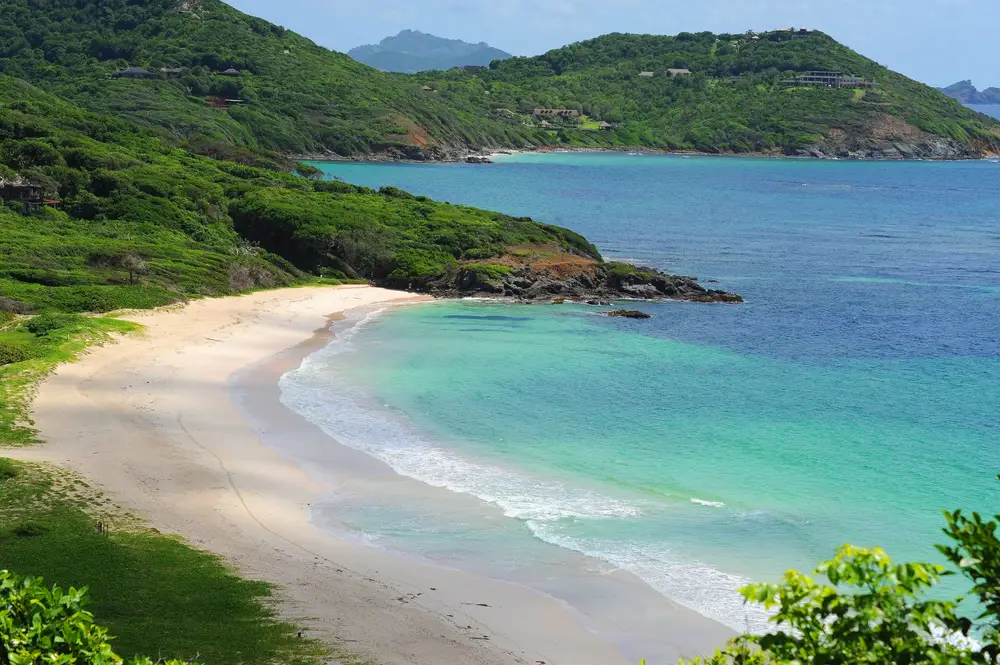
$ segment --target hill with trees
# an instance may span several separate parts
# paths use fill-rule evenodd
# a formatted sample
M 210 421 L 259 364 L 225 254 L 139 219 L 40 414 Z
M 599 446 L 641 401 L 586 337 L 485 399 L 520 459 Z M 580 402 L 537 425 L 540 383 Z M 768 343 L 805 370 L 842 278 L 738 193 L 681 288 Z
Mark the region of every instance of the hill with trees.
M 530 145 L 530 132 L 489 119 L 479 106 L 450 104 L 405 78 L 379 72 L 283 28 L 242 13 L 218 0 L 10 0 L 0 3 L 0 73 L 21 78 L 92 111 L 117 116 L 158 131 L 167 140 L 200 153 L 248 161 L 267 151 L 298 155 L 331 151 L 343 155 L 377 152 L 417 158 L 442 156 L 450 151 L 485 147 Z M 117 77 L 116 73 L 129 65 L 151 74 L 148 78 Z M 235 76 L 218 75 L 233 68 Z
M 321 279 L 372 281 L 387 286 L 437 292 L 493 292 L 528 298 L 596 294 L 607 296 L 652 288 L 648 295 L 692 299 L 726 299 L 687 280 L 603 262 L 596 248 L 573 231 L 497 213 L 437 202 L 390 187 L 377 190 L 195 155 L 125 121 L 87 112 L 19 80 L 0 76 L 0 193 L 7 204 L 0 207 L 0 309 L 17 313 L 50 310 L 81 312 L 157 306 L 194 296 L 221 295 Z M 559 266 L 572 266 L 573 274 L 557 275 Z M 299 164 L 299 172 L 312 176 L 315 169 Z M 565 281 L 585 274 L 591 279 L 583 283 Z
M 460 157 L 471 151 L 542 146 L 636 147 L 719 152 L 889 157 L 977 157 L 1000 149 L 1000 124 L 966 109 L 938 91 L 890 71 L 818 32 L 802 34 L 785 31 L 746 35 L 681 34 L 674 37 L 614 34 L 564 47 L 536 57 L 495 61 L 486 72 L 454 71 L 415 75 L 385 74 L 264 20 L 248 16 L 217 0 L 8 0 L 0 5 L 0 72 L 28 81 L 89 110 L 120 117 L 156 131 L 163 139 L 201 154 L 265 165 L 284 155 L 380 155 L 392 158 L 433 159 Z M 831 70 L 875 81 L 876 89 L 785 86 L 781 83 L 810 70 Z M 535 107 L 574 109 L 586 115 L 578 123 L 533 118 Z M 137 79 L 115 75 L 128 65 L 145 71 Z M 689 69 L 692 74 L 672 77 L 667 69 Z
M 518 57 L 493 64 L 487 73 L 450 72 L 430 83 L 448 100 L 480 100 L 499 116 L 526 123 L 534 108 L 570 109 L 584 114 L 584 122 L 546 120 L 552 143 L 604 146 L 636 146 L 709 152 L 804 154 L 868 157 L 973 157 L 1000 150 L 1000 125 L 965 108 L 934 89 L 892 71 L 842 45 L 819 31 L 783 31 L 754 34 L 682 33 L 676 36 L 613 34 L 567 46 L 536 57 Z M 841 78 L 818 81 L 801 78 L 811 71 L 838 72 Z M 610 131 L 595 131 L 599 120 L 614 126 Z
M 465 66 L 488 66 L 492 61 L 510 58 L 511 54 L 492 47 L 483 42 L 473 44 L 456 39 L 446 39 L 418 31 L 404 30 L 397 35 L 383 39 L 379 44 L 359 46 L 348 51 L 348 55 L 360 62 L 384 71 L 402 73 L 413 73 L 432 70 L 444 70 Z
M 6 184 L 30 183 L 42 191 L 37 198 L 55 201 L 27 215 L 18 197 L 0 208 L 0 293 L 4 310 L 98 311 L 165 304 L 191 295 L 220 295 L 322 277 L 371 280 L 395 287 L 448 288 L 467 266 L 505 257 L 511 247 L 535 247 L 599 265 L 601 257 L 593 246 L 572 231 L 482 210 L 439 203 L 389 187 L 378 191 L 193 155 L 121 120 L 87 112 L 16 79 L 0 76 L 0 181 Z

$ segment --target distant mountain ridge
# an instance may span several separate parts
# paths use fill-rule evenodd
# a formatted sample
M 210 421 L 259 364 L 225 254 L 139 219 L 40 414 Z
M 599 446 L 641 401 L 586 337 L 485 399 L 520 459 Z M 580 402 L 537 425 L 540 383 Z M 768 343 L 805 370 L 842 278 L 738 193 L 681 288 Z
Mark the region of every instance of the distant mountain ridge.
M 964 104 L 971 105 L 1000 105 L 1000 88 L 992 87 L 980 91 L 973 85 L 971 80 L 964 80 L 956 83 L 945 88 L 938 88 L 938 90 Z
M 376 45 L 363 45 L 349 51 L 348 55 L 360 62 L 384 71 L 403 73 L 412 73 L 434 70 L 445 70 L 461 66 L 488 66 L 493 60 L 503 60 L 512 57 L 509 53 L 490 46 L 484 42 L 475 44 L 456 39 L 448 39 L 413 30 L 403 30 L 398 35 L 386 38 Z

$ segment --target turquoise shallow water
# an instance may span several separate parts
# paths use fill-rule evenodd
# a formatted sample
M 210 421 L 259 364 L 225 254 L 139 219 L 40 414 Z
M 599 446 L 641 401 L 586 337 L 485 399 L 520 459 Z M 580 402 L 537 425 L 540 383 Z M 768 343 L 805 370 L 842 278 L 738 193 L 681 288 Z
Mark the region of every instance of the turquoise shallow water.
M 447 200 L 490 207 L 572 227 L 593 238 L 605 253 L 711 279 L 748 297 L 746 306 L 669 304 L 641 305 L 656 318 L 643 322 L 606 319 L 584 306 L 517 306 L 465 301 L 410 307 L 371 316 L 282 380 L 283 400 L 343 442 L 383 459 L 400 473 L 468 497 L 483 510 L 460 515 L 435 502 L 401 506 L 334 491 L 319 508 L 322 521 L 383 545 L 569 594 L 552 569 L 556 547 L 588 553 L 604 565 L 632 571 L 662 594 L 738 629 L 759 626 L 762 616 L 742 608 L 734 590 L 748 579 L 774 579 L 788 567 L 809 568 L 843 542 L 882 546 L 899 559 L 935 559 L 944 508 L 1000 509 L 1000 420 L 1000 314 L 1000 167 L 994 164 L 849 163 L 595 155 L 513 157 L 488 169 L 455 165 L 327 165 L 326 171 L 362 185 L 392 184 Z

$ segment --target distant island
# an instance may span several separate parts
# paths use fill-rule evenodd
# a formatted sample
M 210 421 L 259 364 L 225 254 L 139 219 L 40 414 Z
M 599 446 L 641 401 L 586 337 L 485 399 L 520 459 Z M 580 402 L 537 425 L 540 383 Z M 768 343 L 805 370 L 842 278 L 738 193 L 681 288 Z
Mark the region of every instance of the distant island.
M 490 46 L 484 42 L 470 43 L 456 39 L 448 39 L 413 30 L 403 30 L 398 35 L 386 38 L 376 45 L 362 45 L 347 52 L 352 58 L 382 71 L 402 73 L 412 73 L 435 70 L 445 70 L 457 67 L 485 67 L 495 60 L 503 60 L 512 57 L 509 53 Z
M 944 88 L 938 88 L 939 91 L 966 105 L 1000 105 L 1000 88 L 992 87 L 980 91 L 973 85 L 971 80 L 964 80 Z

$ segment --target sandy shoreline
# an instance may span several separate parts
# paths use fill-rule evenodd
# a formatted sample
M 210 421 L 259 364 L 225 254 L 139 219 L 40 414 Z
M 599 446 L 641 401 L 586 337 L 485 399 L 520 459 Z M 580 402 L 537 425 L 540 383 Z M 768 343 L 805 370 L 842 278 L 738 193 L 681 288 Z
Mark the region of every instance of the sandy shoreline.
M 147 334 L 93 351 L 77 363 L 63 366 L 41 387 L 33 413 L 45 445 L 1 454 L 61 464 L 78 471 L 161 531 L 181 535 L 196 546 L 223 555 L 246 576 L 279 584 L 283 614 L 305 626 L 311 635 L 387 665 L 425 663 L 614 665 L 629 662 L 615 645 L 601 637 L 564 603 L 522 586 L 414 561 L 333 536 L 310 524 L 310 506 L 325 490 L 307 472 L 262 443 L 262 436 L 317 437 L 316 429 L 284 412 L 274 396 L 276 378 L 325 340 L 316 336 L 338 312 L 382 303 L 416 299 L 410 294 L 366 287 L 292 289 L 192 303 L 183 308 L 127 316 L 147 326 Z M 676 653 L 688 655 L 715 647 L 728 630 L 680 608 L 662 629 L 677 634 Z M 256 395 L 239 405 L 231 389 L 234 376 Z M 382 473 L 378 462 L 354 457 L 343 468 L 369 464 L 372 474 Z

